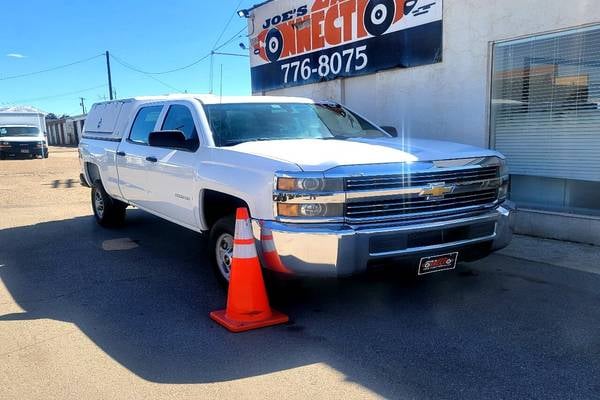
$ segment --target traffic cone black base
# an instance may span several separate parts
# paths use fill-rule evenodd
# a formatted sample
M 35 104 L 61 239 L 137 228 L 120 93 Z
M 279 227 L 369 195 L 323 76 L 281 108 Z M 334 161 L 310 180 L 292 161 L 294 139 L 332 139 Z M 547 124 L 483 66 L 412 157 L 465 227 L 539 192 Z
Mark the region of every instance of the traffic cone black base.
M 284 314 L 272 309 L 272 315 L 268 318 L 260 321 L 250 322 L 232 320 L 226 317 L 226 310 L 213 311 L 210 314 L 211 319 L 218 323 L 230 331 L 235 333 L 240 332 L 267 327 L 288 322 L 290 318 Z

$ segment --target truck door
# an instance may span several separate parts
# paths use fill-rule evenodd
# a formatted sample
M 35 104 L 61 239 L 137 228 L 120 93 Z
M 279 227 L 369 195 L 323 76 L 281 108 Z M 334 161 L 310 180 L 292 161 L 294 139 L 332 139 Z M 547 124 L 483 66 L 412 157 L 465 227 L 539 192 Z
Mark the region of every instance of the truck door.
M 185 137 L 187 149 L 178 149 L 162 147 L 149 147 L 149 155 L 153 162 L 148 167 L 148 195 L 152 200 L 150 207 L 156 212 L 161 215 L 182 224 L 197 229 L 198 223 L 195 216 L 195 212 L 198 205 L 198 192 L 195 182 L 195 173 L 198 162 L 199 134 L 199 128 L 198 118 L 194 118 L 195 112 L 186 102 L 174 102 L 169 104 L 159 130 L 168 131 L 176 130 L 182 132 Z
M 149 157 L 148 135 L 155 129 L 163 108 L 162 104 L 141 107 L 138 111 L 129 133 L 125 135 L 117 150 L 117 169 L 119 180 L 119 187 L 123 198 L 141 207 L 153 209 L 150 205 L 151 201 L 148 195 L 148 180 L 147 171 L 152 163 L 146 159 Z

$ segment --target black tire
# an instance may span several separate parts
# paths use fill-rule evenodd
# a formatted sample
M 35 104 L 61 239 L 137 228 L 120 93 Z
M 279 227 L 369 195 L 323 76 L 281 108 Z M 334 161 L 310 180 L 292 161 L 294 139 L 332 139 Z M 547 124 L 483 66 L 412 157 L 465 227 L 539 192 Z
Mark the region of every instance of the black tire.
M 209 236 L 209 250 L 211 262 L 217 279 L 223 286 L 227 287 L 229 283 L 229 269 L 231 265 L 233 250 L 233 242 L 235 227 L 235 216 L 232 214 L 218 220 L 211 228 Z M 225 243 L 229 246 L 226 248 L 222 247 Z M 228 257 L 228 262 L 226 261 Z
M 115 227 L 123 225 L 126 213 L 127 204 L 112 198 L 106 192 L 100 180 L 96 180 L 91 190 L 91 199 L 92 207 L 96 221 L 103 227 Z
M 364 24 L 367 31 L 374 36 L 379 36 L 385 33 L 389 28 L 394 20 L 395 10 L 395 5 L 394 0 L 371 0 L 367 5 L 365 9 L 364 20 Z
M 271 62 L 276 62 L 280 57 L 284 46 L 283 37 L 280 31 L 276 28 L 272 28 L 268 33 L 266 37 L 265 44 L 265 49 L 267 57 Z

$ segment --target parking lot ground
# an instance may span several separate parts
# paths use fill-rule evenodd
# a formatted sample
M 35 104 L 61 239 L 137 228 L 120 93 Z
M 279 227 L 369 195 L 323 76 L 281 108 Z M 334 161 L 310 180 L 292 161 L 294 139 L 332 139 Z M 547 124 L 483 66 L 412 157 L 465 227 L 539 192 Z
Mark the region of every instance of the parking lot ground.
M 509 248 L 478 262 L 460 265 L 457 270 L 417 279 L 397 265 L 388 270 L 348 280 L 301 280 L 271 293 L 272 304 L 292 317 L 290 324 L 239 334 L 229 333 L 209 319 L 208 312 L 225 306 L 225 293 L 211 274 L 203 236 L 134 209 L 128 211 L 126 227 L 110 231 L 97 226 L 90 215 L 89 190 L 78 185 L 77 149 L 51 148 L 49 160 L 11 160 L 0 163 L 0 399 L 178 398 L 431 398 L 444 399 L 535 398 L 539 399 L 600 398 L 600 248 L 517 236 Z

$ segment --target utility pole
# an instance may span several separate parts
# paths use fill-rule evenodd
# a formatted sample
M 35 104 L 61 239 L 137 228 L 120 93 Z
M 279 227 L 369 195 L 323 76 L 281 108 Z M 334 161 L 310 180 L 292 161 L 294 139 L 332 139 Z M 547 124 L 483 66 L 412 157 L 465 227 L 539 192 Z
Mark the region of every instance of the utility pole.
M 112 81 L 110 65 L 110 60 L 109 51 L 107 51 L 105 52 L 106 58 L 107 74 L 108 78 L 109 94 L 110 101 L 111 100 L 113 100 L 113 96 Z
M 213 79 L 214 71 L 213 73 L 214 67 L 214 56 L 215 52 L 211 50 L 210 61 L 209 81 L 209 94 L 213 94 Z
M 86 110 L 84 101 L 85 99 L 84 97 L 80 97 L 80 105 L 82 108 L 82 114 L 86 115 Z
M 242 57 L 248 58 L 249 56 L 245 54 L 241 54 L 222 52 L 218 52 L 213 50 L 210 54 L 210 60 L 209 83 L 209 93 L 213 95 L 214 81 L 214 56 L 217 55 L 231 56 Z
M 223 64 L 221 64 L 220 67 L 220 102 L 222 102 L 223 88 Z

